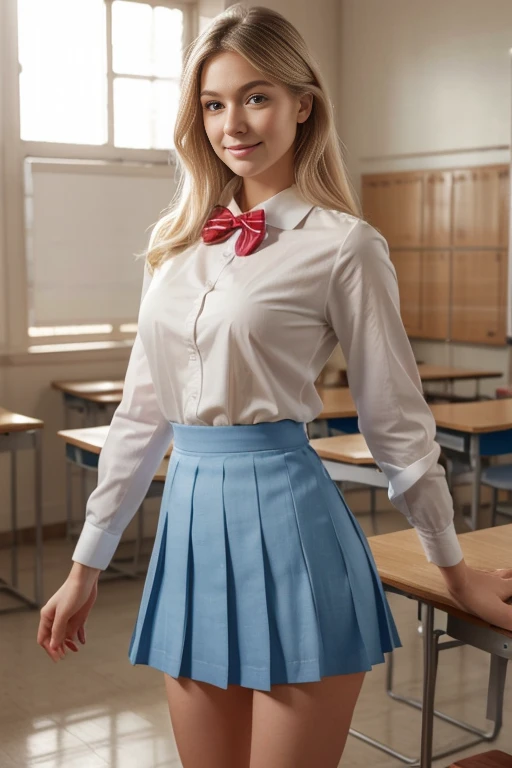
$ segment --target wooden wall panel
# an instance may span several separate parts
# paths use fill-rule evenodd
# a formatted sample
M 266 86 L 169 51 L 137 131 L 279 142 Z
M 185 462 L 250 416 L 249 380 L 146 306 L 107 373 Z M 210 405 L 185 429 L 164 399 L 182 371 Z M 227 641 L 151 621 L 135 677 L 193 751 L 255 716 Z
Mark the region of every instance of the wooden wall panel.
M 503 325 L 503 287 L 506 283 L 506 260 L 504 252 L 479 251 L 461 251 L 452 252 L 452 272 L 453 276 L 452 295 L 452 318 L 451 339 L 455 341 L 494 344 L 505 344 L 505 329 Z
M 454 171 L 453 176 L 453 245 L 457 247 L 480 247 L 497 248 L 500 244 L 499 224 L 500 214 L 500 185 L 499 168 L 495 166 L 486 166 Z
M 451 243 L 451 211 L 452 171 L 432 171 L 425 174 L 423 221 L 423 245 L 430 247 L 449 247 Z
M 362 180 L 362 199 L 365 218 L 381 232 L 388 242 L 399 282 L 402 317 L 408 333 L 411 337 L 460 341 L 477 344 L 505 344 L 510 198 L 510 174 L 508 165 L 503 164 L 457 169 L 443 169 L 366 175 Z
M 499 169 L 499 183 L 500 187 L 499 204 L 499 245 L 504 248 L 508 248 L 509 240 L 510 199 L 511 192 L 510 185 L 510 169 L 509 166 Z
M 425 338 L 444 340 L 449 336 L 450 290 L 450 251 L 423 251 L 421 255 L 421 283 L 422 303 L 421 336 Z
M 362 187 L 363 192 L 362 199 L 363 212 L 366 219 L 383 234 L 391 248 L 400 247 L 420 247 L 422 238 L 423 178 L 423 174 L 415 172 L 368 176 L 363 178 Z

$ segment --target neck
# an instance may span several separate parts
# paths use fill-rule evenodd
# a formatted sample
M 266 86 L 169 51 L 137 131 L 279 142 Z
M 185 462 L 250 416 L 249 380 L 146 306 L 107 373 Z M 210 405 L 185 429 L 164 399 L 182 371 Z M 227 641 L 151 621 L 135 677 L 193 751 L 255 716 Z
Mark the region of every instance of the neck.
M 248 178 L 244 180 L 243 186 L 237 197 L 237 202 L 242 212 L 248 211 L 282 191 L 293 185 L 295 181 L 293 173 L 292 173 L 278 181 L 268 182 L 261 180 Z

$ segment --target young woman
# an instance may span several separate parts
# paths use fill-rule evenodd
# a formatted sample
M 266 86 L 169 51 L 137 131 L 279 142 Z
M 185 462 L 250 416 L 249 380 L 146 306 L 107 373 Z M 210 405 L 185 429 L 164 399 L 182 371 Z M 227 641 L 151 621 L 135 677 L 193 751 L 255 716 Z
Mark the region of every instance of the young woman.
M 360 427 L 377 462 L 389 479 L 389 497 L 416 528 L 429 560 L 440 567 L 451 593 L 470 611 L 512 630 L 512 608 L 504 602 L 512 593 L 508 572 L 481 573 L 466 566 L 453 526 L 453 509 L 435 441 L 435 424 L 422 395 L 416 363 L 400 318 L 396 278 L 384 238 L 361 218 L 347 180 L 325 84 L 300 34 L 280 15 L 268 9 L 234 6 L 219 16 L 186 52 L 175 141 L 182 172 L 175 200 L 153 231 L 148 252 L 138 332 L 129 361 L 122 402 L 115 413 L 100 460 L 98 485 L 90 499 L 68 579 L 42 610 L 38 642 L 56 662 L 85 639 L 85 621 L 96 598 L 98 574 L 109 564 L 122 533 L 137 510 L 173 437 L 174 442 L 151 561 L 129 652 L 130 661 L 163 670 L 175 739 L 185 768 L 335 768 L 339 762 L 364 675 L 400 642 L 365 536 L 307 439 L 305 427 L 323 407 L 313 383 L 338 341 L 347 361 L 350 387 L 358 409 Z

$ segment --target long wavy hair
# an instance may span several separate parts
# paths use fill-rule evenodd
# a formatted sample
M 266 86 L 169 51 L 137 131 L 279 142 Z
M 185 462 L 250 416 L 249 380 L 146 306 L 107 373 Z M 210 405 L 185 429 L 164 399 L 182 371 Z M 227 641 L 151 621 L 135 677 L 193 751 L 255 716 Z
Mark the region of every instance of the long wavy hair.
M 235 52 L 242 56 L 269 81 L 287 88 L 294 95 L 300 97 L 307 93 L 313 93 L 312 110 L 307 120 L 297 125 L 294 156 L 294 173 L 298 194 L 313 205 L 345 212 L 361 218 L 359 203 L 348 178 L 342 152 L 342 144 L 336 131 L 332 106 L 324 80 L 303 38 L 291 23 L 279 13 L 265 7 L 246 8 L 239 3 L 217 16 L 185 51 L 179 103 L 174 133 L 174 140 L 177 157 L 177 186 L 172 200 L 153 229 L 145 255 L 150 274 L 165 261 L 193 244 L 200 238 L 202 229 L 213 207 L 218 204 L 226 204 L 241 190 L 243 178 L 234 173 L 214 152 L 204 129 L 200 98 L 200 83 L 203 66 L 209 57 L 226 51 Z

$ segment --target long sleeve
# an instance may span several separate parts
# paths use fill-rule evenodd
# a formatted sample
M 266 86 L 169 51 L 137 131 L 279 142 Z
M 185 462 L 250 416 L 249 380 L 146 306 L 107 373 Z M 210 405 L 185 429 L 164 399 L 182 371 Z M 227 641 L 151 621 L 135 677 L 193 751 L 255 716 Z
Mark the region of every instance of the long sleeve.
M 432 414 L 423 396 L 422 386 L 412 349 L 401 319 L 397 279 L 385 239 L 365 221 L 357 220 L 337 254 L 330 281 L 326 305 L 326 318 L 336 334 L 347 362 L 348 383 L 358 412 L 360 429 L 377 464 L 389 481 L 388 498 L 415 528 L 429 561 L 441 566 L 455 565 L 463 558 L 453 523 L 453 504 L 443 468 L 438 462 L 441 448 L 435 441 L 436 425 Z
M 98 484 L 88 499 L 85 522 L 72 557 L 74 561 L 96 568 L 106 569 L 113 556 L 123 532 L 136 513 L 171 442 L 173 433 L 171 424 L 165 419 L 158 404 L 146 356 L 139 333 L 137 333 L 130 356 L 125 378 L 122 400 L 114 414 L 98 463 Z M 141 302 L 149 288 L 151 278 L 146 267 Z

